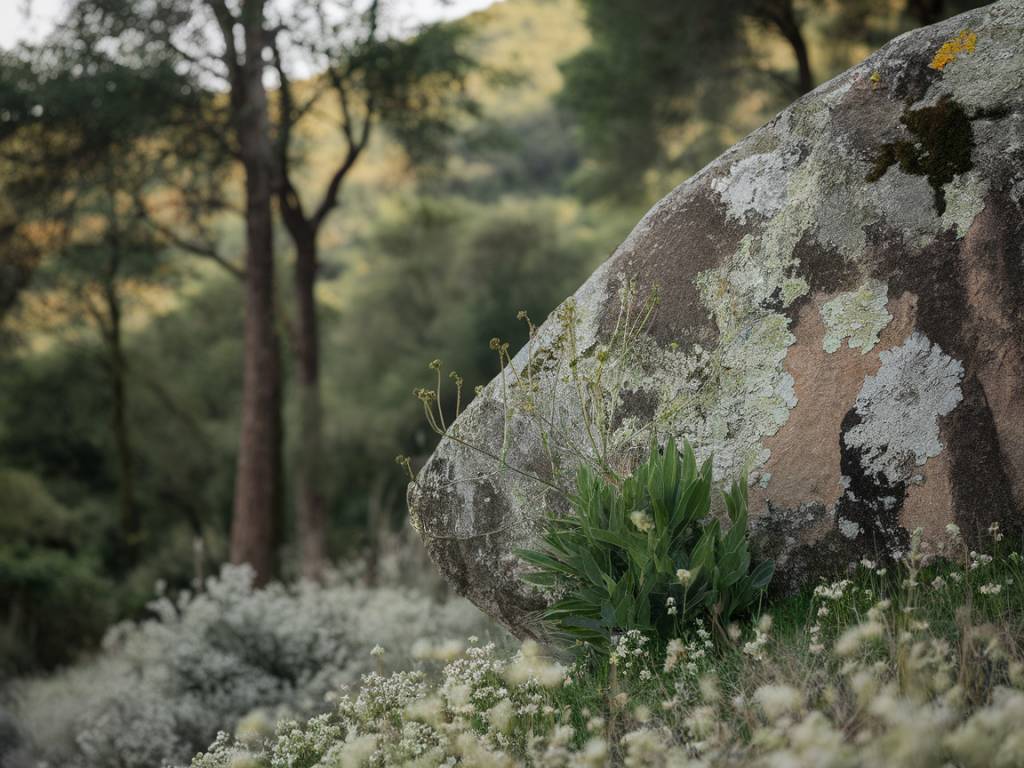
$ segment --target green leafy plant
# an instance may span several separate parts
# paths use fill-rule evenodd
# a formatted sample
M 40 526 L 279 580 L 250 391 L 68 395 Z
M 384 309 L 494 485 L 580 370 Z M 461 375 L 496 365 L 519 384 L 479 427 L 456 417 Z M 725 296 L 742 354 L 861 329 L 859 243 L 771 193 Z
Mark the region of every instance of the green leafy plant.
M 743 477 L 722 494 L 731 524 L 727 532 L 711 514 L 711 459 L 699 467 L 691 446 L 685 442 L 681 453 L 672 439 L 662 452 L 652 443 L 649 458 L 620 484 L 586 466 L 579 468 L 571 515 L 548 518 L 541 549 L 518 551 L 519 556 L 535 568 L 523 577 L 529 583 L 553 593 L 557 599 L 542 613 L 543 622 L 556 633 L 604 655 L 613 637 L 634 629 L 664 641 L 680 635 L 697 618 L 704 617 L 721 632 L 735 616 L 756 602 L 774 574 L 772 561 L 752 562 L 747 527 L 747 484 Z

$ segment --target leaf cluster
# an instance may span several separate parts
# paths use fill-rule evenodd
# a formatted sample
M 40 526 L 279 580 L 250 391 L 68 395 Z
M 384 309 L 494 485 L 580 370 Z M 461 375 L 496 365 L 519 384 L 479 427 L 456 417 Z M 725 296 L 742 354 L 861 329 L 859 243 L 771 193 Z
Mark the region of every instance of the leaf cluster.
M 681 453 L 671 438 L 663 451 L 651 446 L 650 457 L 618 486 L 585 465 L 579 471 L 572 515 L 548 519 L 541 549 L 520 551 L 518 555 L 535 569 L 523 577 L 529 583 L 559 596 L 542 614 L 543 622 L 557 634 L 605 654 L 613 637 L 634 629 L 663 641 L 676 637 L 697 618 L 707 618 L 720 631 L 737 615 L 754 604 L 766 588 L 775 570 L 771 560 L 753 564 L 749 543 L 746 478 L 740 478 L 723 496 L 731 525 L 726 532 L 711 512 L 712 471 L 710 458 L 699 467 L 691 446 L 685 442 Z

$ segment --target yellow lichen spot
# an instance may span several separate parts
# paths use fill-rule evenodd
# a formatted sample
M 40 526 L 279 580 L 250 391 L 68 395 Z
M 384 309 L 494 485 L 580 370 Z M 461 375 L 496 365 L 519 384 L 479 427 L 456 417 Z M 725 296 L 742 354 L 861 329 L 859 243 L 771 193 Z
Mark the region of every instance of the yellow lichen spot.
M 956 37 L 946 41 L 937 52 L 929 66 L 931 69 L 941 70 L 964 54 L 973 54 L 975 50 L 978 36 L 970 30 L 963 30 Z
M 871 85 L 872 90 L 877 89 L 881 82 L 881 75 L 877 70 L 873 70 L 869 78 Z

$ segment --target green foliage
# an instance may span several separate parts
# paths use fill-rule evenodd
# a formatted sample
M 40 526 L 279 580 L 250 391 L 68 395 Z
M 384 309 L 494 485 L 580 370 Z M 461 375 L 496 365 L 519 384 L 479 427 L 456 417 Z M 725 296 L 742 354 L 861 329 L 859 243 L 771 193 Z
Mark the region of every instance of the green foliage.
M 139 614 L 151 596 L 154 581 L 161 578 L 173 586 L 187 586 L 195 571 L 194 536 L 201 534 L 205 548 L 204 568 L 222 558 L 231 497 L 239 389 L 240 321 L 236 308 L 237 284 L 224 282 L 210 285 L 175 311 L 131 335 L 128 345 L 129 420 L 135 437 L 135 500 L 142 523 L 139 567 L 112 576 L 119 532 L 117 451 L 110 428 L 111 401 L 102 347 L 88 340 L 54 345 L 44 354 L 11 356 L 0 367 L 0 478 L 7 472 L 30 478 L 53 504 L 36 506 L 32 515 L 0 489 L 0 551 L 6 553 L 5 572 L 11 591 L 0 596 L 3 609 L 24 602 L 36 612 L 32 621 L 8 622 L 9 642 L 26 652 L 0 653 L 20 670 L 64 663 L 97 640 L 111 619 Z M 86 575 L 101 582 L 81 589 L 75 598 L 69 590 L 76 583 L 89 584 Z
M 113 587 L 101 574 L 99 561 L 76 548 L 82 532 L 74 517 L 49 494 L 37 478 L 25 472 L 0 469 L 0 638 L 0 676 L 38 666 L 51 666 L 70 661 L 77 644 L 97 639 L 112 618 L 111 603 L 107 595 Z M 74 636 L 78 643 L 67 641 Z
M 711 459 L 699 467 L 689 444 L 679 453 L 672 439 L 661 453 L 652 445 L 650 457 L 618 487 L 586 466 L 579 471 L 576 496 L 572 499 L 574 514 L 550 519 L 543 537 L 545 549 L 521 551 L 520 556 L 537 569 L 523 577 L 529 583 L 555 593 L 558 597 L 543 614 L 544 621 L 559 634 L 585 643 L 600 654 L 607 653 L 611 638 L 634 629 L 665 641 L 677 636 L 697 618 L 707 616 L 719 631 L 758 599 L 774 574 L 771 560 L 753 565 L 748 543 L 746 478 L 742 478 L 723 494 L 731 525 L 724 534 L 717 519 L 711 517 Z
M 349 70 L 349 78 L 357 78 L 366 92 L 364 98 L 378 108 L 383 123 L 401 144 L 414 163 L 435 161 L 447 152 L 447 142 L 455 132 L 457 119 L 462 113 L 475 114 L 476 105 L 463 86 L 466 77 L 476 63 L 462 52 L 468 29 L 458 24 L 435 24 L 425 27 L 409 39 L 374 39 L 356 51 L 344 62 Z
M 608 193 L 626 199 L 644 192 L 644 175 L 649 168 L 668 162 L 670 153 L 664 139 L 664 127 L 682 125 L 699 110 L 707 117 L 720 112 L 735 100 L 735 78 L 722 77 L 724 66 L 741 56 L 743 39 L 731 3 L 700 0 L 683 3 L 661 0 L 646 0 L 637 4 L 625 4 L 609 0 L 588 0 L 584 4 L 594 43 L 562 65 L 566 83 L 559 97 L 563 107 L 577 120 L 585 152 L 596 164 L 580 182 L 585 193 Z M 694 98 L 700 85 L 716 81 L 699 103 Z

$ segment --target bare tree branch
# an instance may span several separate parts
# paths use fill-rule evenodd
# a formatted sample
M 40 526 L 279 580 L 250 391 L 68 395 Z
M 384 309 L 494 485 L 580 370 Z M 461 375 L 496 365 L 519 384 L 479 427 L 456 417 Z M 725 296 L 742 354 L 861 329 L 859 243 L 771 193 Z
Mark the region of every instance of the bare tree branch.
M 235 278 L 244 279 L 245 271 L 222 256 L 211 242 L 198 242 L 181 236 L 152 215 L 140 193 L 136 191 L 133 196 L 136 208 L 139 214 L 151 228 L 173 245 L 194 255 L 211 261 L 224 269 Z

